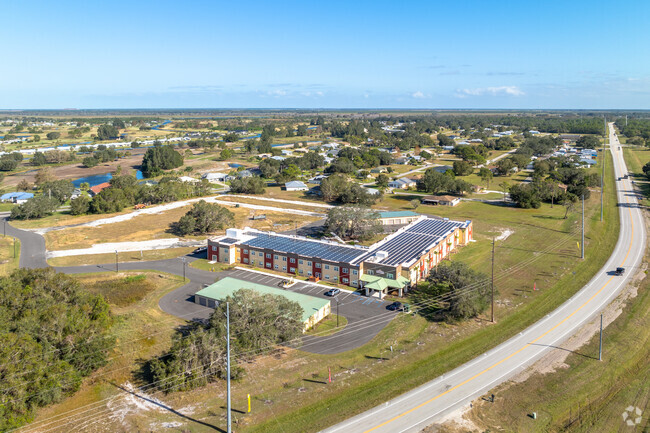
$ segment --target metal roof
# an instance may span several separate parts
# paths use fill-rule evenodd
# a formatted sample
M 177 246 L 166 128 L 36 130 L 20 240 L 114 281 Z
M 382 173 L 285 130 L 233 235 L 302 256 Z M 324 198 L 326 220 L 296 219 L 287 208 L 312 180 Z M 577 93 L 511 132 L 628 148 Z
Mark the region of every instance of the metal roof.
M 420 215 L 412 211 L 386 211 L 384 212 L 379 212 L 380 218 L 388 218 L 403 217 L 407 217 L 418 216 Z
M 278 252 L 291 253 L 303 256 L 320 258 L 327 261 L 338 262 L 350 262 L 354 259 L 367 252 L 366 248 L 350 246 L 345 246 L 321 241 L 309 240 L 304 238 L 264 233 L 247 232 L 246 234 L 255 235 L 253 239 L 244 241 L 240 244 L 255 248 L 267 248 Z
M 217 300 L 223 300 L 238 290 L 243 289 L 250 289 L 262 295 L 268 294 L 278 296 L 282 296 L 299 304 L 303 310 L 302 320 L 305 322 L 313 315 L 331 302 L 328 300 L 303 294 L 268 286 L 262 285 L 230 277 L 226 277 L 199 291 L 195 294 L 201 296 Z

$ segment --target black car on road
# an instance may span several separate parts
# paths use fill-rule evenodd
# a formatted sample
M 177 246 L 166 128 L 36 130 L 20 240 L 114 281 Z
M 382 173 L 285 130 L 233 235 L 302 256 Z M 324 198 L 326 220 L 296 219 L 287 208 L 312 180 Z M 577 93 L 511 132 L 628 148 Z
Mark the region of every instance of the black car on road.
M 397 301 L 394 302 L 386 307 L 388 310 L 393 311 L 401 311 L 402 309 L 403 308 L 401 303 Z
M 620 276 L 624 274 L 625 270 L 625 268 L 621 267 L 617 267 L 615 271 L 615 275 Z

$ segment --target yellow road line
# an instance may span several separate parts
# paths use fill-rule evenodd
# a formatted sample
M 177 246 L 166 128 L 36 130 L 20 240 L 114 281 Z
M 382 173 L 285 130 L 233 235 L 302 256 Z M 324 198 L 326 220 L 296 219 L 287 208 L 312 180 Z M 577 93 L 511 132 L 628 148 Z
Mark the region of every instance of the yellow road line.
M 539 336 L 516 351 L 461 383 L 402 413 L 376 426 L 364 431 L 364 433 L 371 432 L 413 412 L 414 411 L 440 398 L 479 377 L 521 352 L 560 326 L 572 317 L 588 304 L 598 295 L 603 291 L 608 284 L 615 278 L 612 275 L 603 286 L 578 308 L 554 326 Z M 631 251 L 632 244 L 634 239 L 634 226 L 631 209 L 629 208 L 629 212 L 631 227 L 631 240 L 625 257 L 621 265 L 625 264 Z M 629 204 L 629 200 L 626 196 L 626 203 Z M 619 162 L 619 171 L 620 169 L 620 160 Z M 603 156 L 603 164 L 605 158 Z

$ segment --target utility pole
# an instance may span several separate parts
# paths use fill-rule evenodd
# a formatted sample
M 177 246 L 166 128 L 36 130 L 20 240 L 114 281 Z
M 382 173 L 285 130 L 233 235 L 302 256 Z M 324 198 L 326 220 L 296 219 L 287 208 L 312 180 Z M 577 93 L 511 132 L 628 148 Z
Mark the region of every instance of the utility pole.
M 232 433 L 231 405 L 231 391 L 230 358 L 230 343 L 229 320 L 229 304 L 227 301 L 226 306 L 226 320 L 227 342 L 227 433 Z
M 602 361 L 602 343 L 603 323 L 603 315 L 601 312 L 600 319 L 600 328 L 599 347 L 599 361 Z
M 494 323 L 494 261 L 495 243 L 495 239 L 493 236 L 492 249 L 492 261 L 491 282 L 491 322 Z
M 605 146 L 608 140 L 608 132 L 607 124 L 604 125 L 606 125 L 605 132 L 605 139 L 603 143 L 602 162 L 601 186 L 601 211 L 600 220 L 602 223 L 603 219 L 603 206 L 604 186 L 605 164 L 606 159 Z
M 336 309 L 337 320 L 337 324 L 336 326 L 338 329 L 339 325 L 339 301 L 337 296 L 336 301 L 336 305 L 337 311 Z
M 14 236 L 13 241 L 13 250 L 14 252 L 13 257 L 16 258 L 16 239 Z
M 3 236 L 6 236 L 6 217 L 3 221 Z
M 116 273 L 120 272 L 119 271 L 118 258 L 118 252 L 119 251 L 115 250 L 115 257 L 116 269 Z
M 186 261 L 185 257 L 182 257 L 183 273 L 183 278 L 185 282 L 186 280 Z
M 581 259 L 584 259 L 584 251 L 585 253 L 584 244 L 585 233 L 584 224 L 584 193 L 582 196 L 582 233 L 581 252 Z

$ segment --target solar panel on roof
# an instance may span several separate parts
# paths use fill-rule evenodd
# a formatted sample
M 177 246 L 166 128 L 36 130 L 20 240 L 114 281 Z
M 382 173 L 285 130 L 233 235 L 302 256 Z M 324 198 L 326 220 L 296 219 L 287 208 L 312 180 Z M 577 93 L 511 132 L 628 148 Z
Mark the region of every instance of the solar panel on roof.
M 304 256 L 313 257 L 318 257 L 324 260 L 349 262 L 358 256 L 364 253 L 364 249 L 327 244 L 320 242 L 296 238 L 267 235 L 259 235 L 254 238 L 244 242 L 247 246 L 258 248 L 265 248 L 280 252 L 291 253 Z

